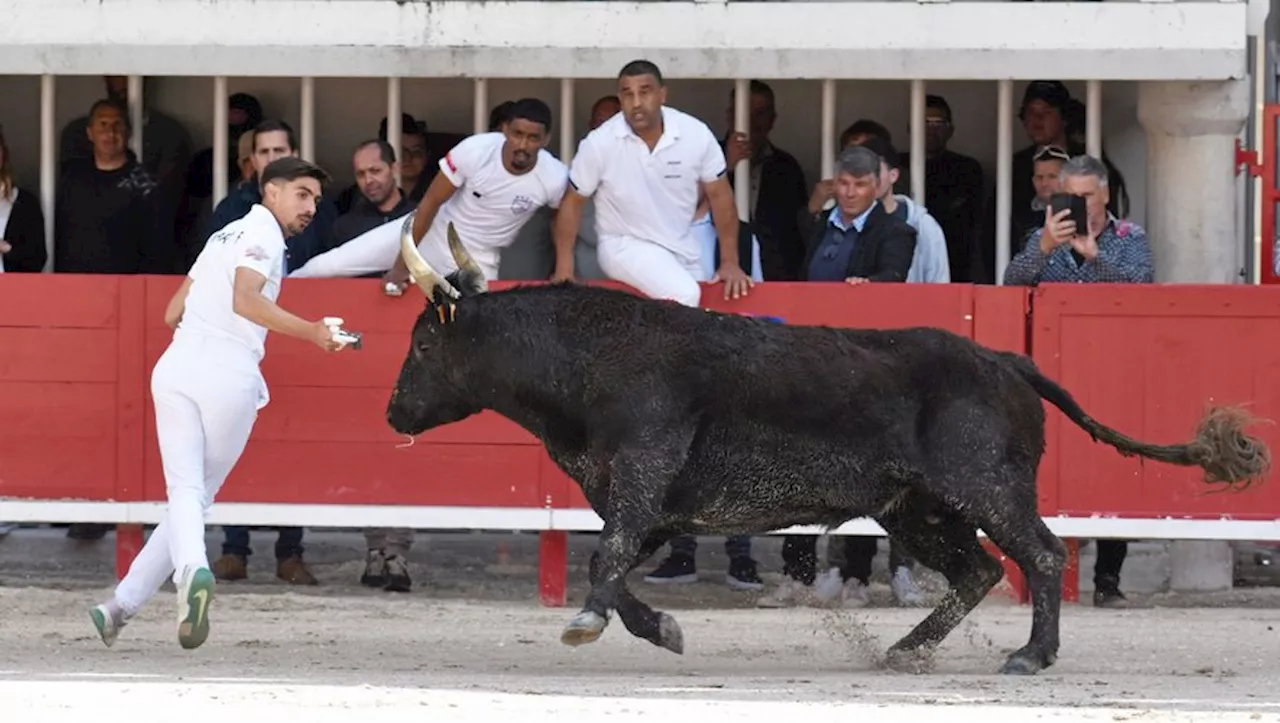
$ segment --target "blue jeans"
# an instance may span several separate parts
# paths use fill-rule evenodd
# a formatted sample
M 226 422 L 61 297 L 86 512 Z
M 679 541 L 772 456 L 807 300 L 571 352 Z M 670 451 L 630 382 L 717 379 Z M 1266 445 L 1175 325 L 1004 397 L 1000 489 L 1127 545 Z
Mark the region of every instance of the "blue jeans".
M 730 559 L 749 558 L 751 553 L 751 536 L 742 535 L 725 537 L 725 551 Z M 697 538 L 693 536 L 682 536 L 671 539 L 669 543 L 672 556 L 683 556 L 692 558 L 696 555 Z
M 275 555 L 277 560 L 282 560 L 294 556 L 301 556 L 303 552 L 302 540 L 303 534 L 303 527 L 277 527 L 278 537 L 275 546 Z M 222 548 L 223 554 L 233 554 L 247 559 L 251 554 L 249 528 L 241 526 L 223 526 L 225 540 Z

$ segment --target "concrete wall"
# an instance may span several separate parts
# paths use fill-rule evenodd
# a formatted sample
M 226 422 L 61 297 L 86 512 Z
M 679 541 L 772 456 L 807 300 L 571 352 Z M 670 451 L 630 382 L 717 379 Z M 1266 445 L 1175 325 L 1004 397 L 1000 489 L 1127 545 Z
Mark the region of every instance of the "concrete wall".
M 315 158 L 343 183 L 352 181 L 349 149 L 362 138 L 374 136 L 386 110 L 386 80 L 319 78 L 315 82 Z M 1132 218 L 1143 224 L 1146 213 L 1146 140 L 1136 118 L 1136 82 L 1114 81 L 1103 84 L 1103 146 L 1125 176 L 1131 198 Z M 952 148 L 982 161 L 992 187 L 995 179 L 997 87 L 992 81 L 950 81 L 927 84 L 926 92 L 943 94 L 951 104 L 957 126 Z M 20 185 L 39 192 L 39 78 L 34 76 L 0 76 L 0 120 L 9 142 Z M 798 158 L 812 185 L 820 167 L 820 82 L 808 80 L 772 81 L 780 116 L 773 140 Z M 889 128 L 900 151 L 909 150 L 909 83 L 897 81 L 838 81 L 836 133 L 859 118 L 873 118 Z M 407 79 L 402 82 L 402 108 L 440 131 L 471 132 L 474 84 L 470 79 L 447 79 Z M 154 89 L 154 104 L 185 123 L 198 149 L 212 146 L 213 83 L 211 78 L 169 77 L 148 80 L 147 88 Z M 718 135 L 724 132 L 731 80 L 673 80 L 669 102 L 704 119 Z M 300 82 L 292 78 L 228 78 L 228 93 L 247 92 L 257 95 L 268 115 L 280 116 L 300 130 Z M 57 132 L 69 120 L 81 114 L 103 93 L 102 80 L 95 76 L 61 76 L 57 81 L 56 106 Z M 488 104 L 534 95 L 549 103 L 558 115 L 559 81 L 547 79 L 490 79 Z M 575 84 L 575 136 L 581 138 L 592 102 L 614 89 L 612 81 L 582 79 Z M 1028 143 L 1015 117 L 1014 151 Z M 1085 83 L 1068 81 L 1072 94 L 1084 99 Z M 1014 83 L 1015 113 L 1026 83 Z M 553 130 L 551 151 L 560 155 L 558 130 Z

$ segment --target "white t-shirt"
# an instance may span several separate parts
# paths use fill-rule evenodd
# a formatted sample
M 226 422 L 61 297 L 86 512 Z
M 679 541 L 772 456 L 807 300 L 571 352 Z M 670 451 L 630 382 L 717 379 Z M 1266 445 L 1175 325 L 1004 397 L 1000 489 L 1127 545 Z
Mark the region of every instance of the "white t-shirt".
M 583 139 L 572 162 L 569 181 L 579 194 L 594 197 L 597 236 L 603 241 L 610 237 L 637 237 L 660 245 L 690 260 L 699 259 L 700 245 L 689 233 L 697 205 L 699 184 L 715 181 L 727 172 L 726 159 L 717 139 L 708 126 L 698 118 L 664 105 L 661 109 L 664 127 L 663 133 L 652 152 L 644 141 L 631 130 L 623 113 L 616 114 Z
M 264 345 L 267 329 L 235 313 L 233 309 L 234 280 L 237 267 L 244 267 L 257 271 L 268 279 L 262 291 L 264 296 L 274 302 L 278 297 L 285 264 L 285 240 L 281 227 L 272 213 L 260 204 L 254 204 L 246 215 L 211 235 L 188 274 L 192 281 L 182 317 L 174 338 L 187 335 L 219 338 L 243 344 L 260 362 L 265 352 Z
M 562 162 L 544 149 L 539 150 L 534 168 L 523 174 L 515 175 L 506 170 L 501 157 L 505 136 L 497 131 L 468 137 L 452 148 L 439 163 L 440 171 L 457 189 L 436 215 L 419 248 L 426 261 L 444 277 L 458 270 L 447 243 L 447 226 L 452 221 L 460 238 L 489 280 L 497 279 L 501 250 L 512 244 L 519 230 L 541 206 L 559 207 L 567 184 L 568 169 Z

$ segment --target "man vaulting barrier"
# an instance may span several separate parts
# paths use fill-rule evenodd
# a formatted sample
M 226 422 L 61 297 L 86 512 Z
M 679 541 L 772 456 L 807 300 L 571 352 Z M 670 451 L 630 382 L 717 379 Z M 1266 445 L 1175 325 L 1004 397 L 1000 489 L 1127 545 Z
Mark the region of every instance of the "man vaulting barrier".
M 204 519 L 217 493 L 242 454 L 259 412 L 269 401 L 268 389 L 260 369 L 268 330 L 312 342 L 326 351 L 337 351 L 358 340 L 340 329 L 343 320 L 334 316 L 310 322 L 276 305 L 285 268 L 285 236 L 297 236 L 312 221 L 328 175 L 322 169 L 297 157 L 288 155 L 269 164 L 261 175 L 263 198 L 245 215 L 212 235 L 165 310 L 165 323 L 175 330 L 171 342 L 154 367 L 150 381 L 169 508 L 109 600 L 91 609 L 91 618 L 105 645 L 111 646 L 124 626 L 158 590 L 170 574 L 177 588 L 178 638 L 182 648 L 195 649 L 207 639 L 214 580 L 207 558 Z
M 1271 454 L 1262 441 L 1243 432 L 1251 417 L 1236 408 L 1211 409 L 1187 444 L 1153 445 L 1130 438 L 1090 418 L 1061 386 L 1042 375 L 1029 357 L 983 347 L 965 337 L 937 328 L 871 330 L 788 325 L 646 299 L 626 291 L 562 282 L 487 293 L 484 275 L 450 226 L 447 240 L 458 271 L 445 279 L 418 253 L 406 218 L 401 247 L 405 265 L 427 298 L 386 410 L 388 424 L 398 433 L 414 436 L 489 409 L 515 422 L 542 442 L 552 460 L 576 482 L 604 525 L 589 564 L 590 588 L 582 607 L 562 631 L 561 642 L 575 646 L 598 640 L 615 611 L 629 633 L 673 652 L 683 653 L 683 634 L 672 616 L 652 609 L 629 589 L 625 576 L 674 536 L 754 534 L 800 525 L 836 527 L 856 517 L 872 517 L 918 561 L 945 574 L 951 589 L 931 613 L 887 652 L 889 666 L 915 671 L 1003 577 L 1003 567 L 980 545 L 979 528 L 1017 564 L 1028 581 L 1033 601 L 1030 639 L 1001 668 L 1006 674 L 1034 674 L 1057 661 L 1065 547 L 1037 513 L 1036 473 L 1045 447 L 1045 400 L 1094 438 L 1126 455 L 1204 469 L 1204 481 L 1240 490 L 1268 475 Z

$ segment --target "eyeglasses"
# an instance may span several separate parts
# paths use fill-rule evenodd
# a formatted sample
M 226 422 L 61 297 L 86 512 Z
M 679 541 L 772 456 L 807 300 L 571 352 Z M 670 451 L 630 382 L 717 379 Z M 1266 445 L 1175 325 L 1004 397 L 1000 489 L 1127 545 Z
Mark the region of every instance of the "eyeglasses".
M 1045 146 L 1038 151 L 1033 158 L 1035 162 L 1050 160 L 1070 161 L 1070 155 L 1062 149 L 1056 146 Z

